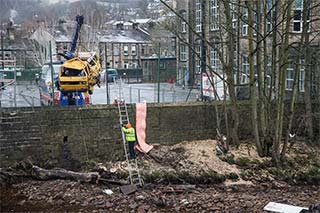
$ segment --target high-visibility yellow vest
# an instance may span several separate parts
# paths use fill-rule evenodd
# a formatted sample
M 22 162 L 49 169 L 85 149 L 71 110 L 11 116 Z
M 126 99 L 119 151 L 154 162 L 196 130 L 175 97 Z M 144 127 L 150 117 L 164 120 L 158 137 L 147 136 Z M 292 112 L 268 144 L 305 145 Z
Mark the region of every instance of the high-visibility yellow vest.
M 122 129 L 125 134 L 126 138 L 126 141 L 129 142 L 135 142 L 136 140 L 135 136 L 135 132 L 134 128 L 132 128 L 126 129 L 124 126 Z

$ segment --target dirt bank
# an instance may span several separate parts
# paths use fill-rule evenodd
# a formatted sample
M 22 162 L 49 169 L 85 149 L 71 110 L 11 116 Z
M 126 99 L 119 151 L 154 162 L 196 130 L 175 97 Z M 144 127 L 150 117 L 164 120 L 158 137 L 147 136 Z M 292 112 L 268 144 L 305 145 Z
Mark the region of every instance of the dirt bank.
M 301 143 L 294 146 L 288 156 L 287 162 L 280 167 L 274 167 L 270 162 L 270 158 L 259 158 L 253 145 L 249 143 L 242 144 L 238 149 L 232 149 L 226 156 L 217 156 L 215 151 L 216 141 L 212 140 L 185 142 L 172 146 L 155 146 L 154 150 L 148 155 L 140 156 L 138 160 L 146 185 L 131 195 L 121 194 L 118 186 L 100 184 L 87 184 L 65 180 L 37 181 L 29 179 L 1 188 L 1 212 L 22 212 L 31 211 L 60 212 L 64 211 L 77 212 L 103 212 L 107 211 L 130 212 L 198 212 L 218 211 L 253 212 L 261 212 L 263 207 L 270 201 L 278 202 L 307 207 L 311 204 L 320 204 L 320 190 L 319 183 L 320 177 L 319 148 L 307 146 Z M 98 168 L 103 170 L 109 178 L 127 178 L 126 162 L 106 163 L 100 163 Z M 105 189 L 111 189 L 114 193 L 110 196 L 104 192 Z M 188 186 L 180 188 L 178 184 Z

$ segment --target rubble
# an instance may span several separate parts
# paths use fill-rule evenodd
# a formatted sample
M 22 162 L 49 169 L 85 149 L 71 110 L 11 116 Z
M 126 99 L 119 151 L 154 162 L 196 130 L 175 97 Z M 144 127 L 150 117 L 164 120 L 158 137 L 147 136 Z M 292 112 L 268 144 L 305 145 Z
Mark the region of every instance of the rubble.
M 104 194 L 101 189 L 106 187 L 103 185 L 84 184 L 76 183 L 66 180 L 57 180 L 53 181 L 29 181 L 13 185 L 9 194 L 5 189 L 1 195 L 1 207 L 3 211 L 19 210 L 30 211 L 34 210 L 41 211 L 50 211 L 59 212 L 68 209 L 73 212 L 86 212 L 96 210 L 127 212 L 133 211 L 138 212 L 150 212 L 193 211 L 223 211 L 240 210 L 245 212 L 262 211 L 263 207 L 272 201 L 301 206 L 308 206 L 320 203 L 320 190 L 318 186 L 291 186 L 283 188 L 273 188 L 272 185 L 260 186 L 249 186 L 229 187 L 222 184 L 202 188 L 196 186 L 179 193 L 163 191 L 163 189 L 170 188 L 176 189 L 174 185 L 169 186 L 165 185 L 149 185 L 143 188 L 138 188 L 136 192 L 128 195 L 125 195 L 120 192 L 118 186 L 112 188 L 113 193 L 112 196 Z M 31 209 L 35 206 L 31 204 L 36 204 L 38 209 Z M 20 205 L 12 205 L 18 203 Z
M 34 180 L 25 180 L 21 182 L 12 182 L 8 188 L 2 188 L 1 195 L 1 211 L 44 211 L 59 212 L 63 211 L 80 212 L 97 212 L 101 211 L 120 212 L 197 212 L 220 211 L 261 212 L 264 206 L 272 201 L 290 205 L 303 206 L 318 205 L 320 201 L 320 188 L 316 185 L 294 185 L 271 176 L 267 173 L 262 173 L 258 167 L 269 169 L 269 164 L 255 164 L 258 159 L 253 148 L 248 149 L 241 147 L 236 152 L 231 148 L 226 156 L 232 154 L 233 158 L 225 159 L 217 156 L 215 152 L 215 141 L 210 140 L 183 143 L 172 146 L 157 146 L 150 154 L 138 158 L 139 166 L 142 170 L 146 185 L 141 188 L 127 188 L 123 186 L 127 177 L 127 166 L 126 162 L 99 164 L 91 172 L 97 172 L 101 177 L 98 182 L 85 183 L 80 181 L 62 180 L 50 180 L 46 181 Z M 241 179 L 246 174 L 251 174 L 252 178 L 248 181 Z M 246 156 L 252 157 L 247 162 Z M 113 193 L 109 195 L 105 189 Z M 148 176 L 151 181 L 147 180 Z

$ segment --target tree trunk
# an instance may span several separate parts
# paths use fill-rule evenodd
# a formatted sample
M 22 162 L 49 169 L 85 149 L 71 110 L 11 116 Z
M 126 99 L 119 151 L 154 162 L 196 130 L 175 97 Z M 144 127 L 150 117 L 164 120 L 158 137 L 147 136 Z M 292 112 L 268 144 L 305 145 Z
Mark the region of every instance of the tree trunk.
M 299 68 L 299 63 L 297 62 L 294 69 L 294 78 L 292 95 L 291 99 L 289 115 L 288 114 L 289 120 L 288 127 L 286 131 L 285 140 L 282 148 L 281 155 L 281 161 L 284 161 L 290 137 L 293 121 L 294 113 L 294 109 L 297 95 L 298 89 L 298 83 L 300 67 Z M 299 58 L 301 57 L 297 57 L 299 62 Z
M 266 133 L 266 121 L 265 116 L 266 112 L 265 107 L 265 73 L 266 71 L 265 66 L 262 66 L 265 62 L 264 58 L 262 58 L 262 53 L 268 54 L 266 53 L 268 52 L 262 52 L 262 47 L 263 41 L 262 35 L 265 33 L 261 34 L 261 24 L 265 22 L 261 22 L 262 17 L 261 16 L 261 4 L 260 2 L 256 2 L 257 8 L 256 12 L 257 14 L 257 30 L 256 28 L 257 34 L 256 57 L 257 65 L 258 83 L 259 97 L 258 101 L 260 122 L 260 130 L 261 136 L 262 138 L 260 142 L 263 150 L 264 148 L 264 144 L 263 144 Z M 263 27 L 263 31 L 265 30 Z M 265 38 L 264 41 L 266 40 Z
M 290 1 L 288 2 L 283 4 L 282 6 L 284 19 L 285 20 L 285 25 L 282 29 L 284 33 L 284 38 L 283 45 L 281 45 L 280 54 L 279 79 L 278 77 L 278 96 L 276 109 L 277 109 L 276 131 L 275 138 L 273 145 L 273 147 L 272 158 L 275 163 L 278 164 L 280 159 L 280 146 L 282 139 L 283 126 L 284 110 L 284 104 L 285 86 L 287 67 L 288 59 L 289 37 L 291 18 L 291 14 L 292 2 Z
M 304 64 L 300 64 L 302 58 L 303 46 L 305 38 L 308 32 L 307 31 L 307 18 L 308 8 L 304 6 L 303 13 L 303 28 L 296 57 L 294 71 L 294 78 L 292 95 L 291 99 L 289 115 L 288 114 L 289 120 L 288 127 L 286 131 L 285 139 L 281 153 L 281 160 L 284 161 L 289 141 L 292 128 L 294 113 L 295 104 L 296 100 L 297 97 L 296 97 L 299 90 L 299 76 L 300 70 L 302 65 L 305 66 Z M 303 5 L 308 5 L 306 0 L 304 0 Z
M 261 145 L 259 135 L 258 125 L 257 104 L 256 84 L 255 80 L 254 63 L 254 59 L 253 38 L 253 6 L 251 1 L 246 1 L 246 5 L 248 9 L 248 26 L 249 24 L 248 31 L 249 52 L 249 67 L 250 87 L 250 91 L 251 109 L 252 125 L 253 129 L 253 133 L 258 153 L 261 156 L 263 156 L 262 146 Z
M 41 180 L 60 179 L 65 179 L 89 183 L 89 182 L 93 183 L 98 182 L 98 181 L 100 177 L 99 173 L 96 172 L 84 173 L 75 172 L 62 169 L 47 170 L 36 166 L 33 166 L 31 172 L 31 173 L 33 177 Z
M 229 144 L 231 143 L 237 145 L 238 147 L 239 143 L 238 133 L 239 119 L 239 113 L 235 88 L 233 71 L 234 63 L 234 50 L 235 36 L 233 33 L 232 19 L 230 10 L 230 6 L 229 2 L 225 1 L 223 1 L 224 8 L 224 12 L 226 19 L 226 30 L 228 35 L 227 52 L 227 60 L 228 60 L 226 69 L 226 73 L 228 81 L 228 91 L 230 96 L 231 106 L 232 116 L 231 121 L 230 136 L 232 137 L 228 137 Z
M 272 87 L 272 83 L 270 79 L 272 74 L 268 72 L 268 54 L 269 54 L 267 42 L 267 18 L 268 14 L 266 2 L 264 2 L 263 5 L 263 18 L 262 22 L 263 28 L 263 52 L 262 50 L 263 56 L 263 67 L 264 73 L 260 75 L 263 79 L 262 99 L 263 108 L 262 106 L 261 109 L 261 115 L 259 116 L 263 116 L 261 123 L 263 146 L 264 157 L 269 155 L 270 147 L 269 145 L 273 143 L 271 142 L 270 138 L 270 132 L 272 131 L 267 131 L 271 129 L 270 125 L 270 121 L 269 119 L 270 115 L 271 103 L 271 99 L 268 100 L 269 94 L 268 96 L 268 92 L 273 92 L 268 90 L 268 86 Z M 270 85 L 268 85 L 268 82 L 270 82 Z
M 307 141 L 312 142 L 314 138 L 313 127 L 312 110 L 311 89 L 311 80 L 312 82 L 311 75 L 311 65 L 310 67 L 311 62 L 310 41 L 309 34 L 305 28 L 305 34 L 304 38 L 305 38 L 304 44 L 305 56 L 305 65 L 306 63 L 305 70 L 305 77 L 304 98 L 305 106 L 306 116 L 305 120 L 307 133 L 308 134 Z M 304 5 L 308 5 L 308 7 L 305 7 L 304 12 L 305 10 L 305 16 L 307 16 L 308 11 L 310 4 L 310 0 L 304 0 Z M 305 17 L 305 22 L 307 19 L 307 17 Z M 303 24 L 306 25 L 306 23 Z

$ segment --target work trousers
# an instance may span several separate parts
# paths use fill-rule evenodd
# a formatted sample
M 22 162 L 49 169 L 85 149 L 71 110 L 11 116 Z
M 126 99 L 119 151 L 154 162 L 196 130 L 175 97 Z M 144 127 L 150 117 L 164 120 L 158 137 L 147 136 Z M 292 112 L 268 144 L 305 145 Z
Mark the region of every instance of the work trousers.
M 134 148 L 135 142 L 127 142 L 129 143 L 129 147 L 130 159 L 135 159 L 136 158 L 135 149 Z

